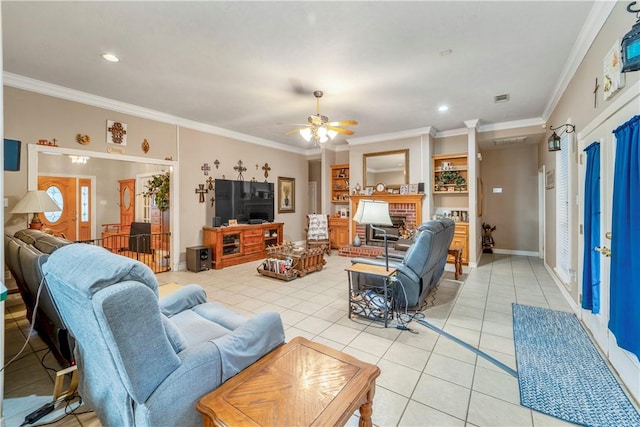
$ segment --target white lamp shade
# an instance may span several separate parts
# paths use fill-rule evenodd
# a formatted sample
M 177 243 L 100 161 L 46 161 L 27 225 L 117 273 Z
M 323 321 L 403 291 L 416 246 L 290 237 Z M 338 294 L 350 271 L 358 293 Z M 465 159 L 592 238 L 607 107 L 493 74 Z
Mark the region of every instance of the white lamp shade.
M 383 201 L 365 200 L 360 200 L 353 219 L 356 223 L 361 224 L 384 225 L 388 226 L 393 225 L 389 213 L 388 202 Z
M 11 211 L 11 213 L 29 213 L 52 212 L 59 212 L 61 209 L 53 200 L 45 190 L 37 190 L 35 191 L 28 191 L 25 195 L 16 205 Z
M 307 127 L 308 128 L 303 128 L 299 130 L 300 134 L 307 142 L 311 140 L 312 135 L 312 131 L 311 128 Z

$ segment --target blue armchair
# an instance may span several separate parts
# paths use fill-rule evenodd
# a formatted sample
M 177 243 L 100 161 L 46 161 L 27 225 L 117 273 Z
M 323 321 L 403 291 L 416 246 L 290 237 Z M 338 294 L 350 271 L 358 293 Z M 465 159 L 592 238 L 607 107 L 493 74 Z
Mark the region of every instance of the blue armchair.
M 151 270 L 140 262 L 114 254 L 100 247 L 81 244 L 72 244 L 56 250 L 42 267 L 48 288 L 65 324 L 76 339 L 75 353 L 80 375 L 80 394 L 96 411 L 102 425 L 153 426 L 202 425 L 202 416 L 195 410 L 198 399 L 284 342 L 284 332 L 279 314 L 272 312 L 260 313 L 250 319 L 230 311 L 216 303 L 207 303 L 204 290 L 196 285 L 189 285 L 159 300 L 156 279 Z
M 408 248 L 402 260 L 389 258 L 389 267 L 396 267 L 399 284 L 394 284 L 393 291 L 396 306 L 402 308 L 419 308 L 433 288 L 438 284 L 444 271 L 449 248 L 455 231 L 455 224 L 450 218 L 441 219 L 428 221 L 420 225 L 416 231 L 413 244 Z M 381 287 L 381 278 L 363 274 L 355 274 L 353 278 L 355 285 L 361 288 L 373 284 Z M 385 266 L 385 259 L 355 258 L 350 262 Z

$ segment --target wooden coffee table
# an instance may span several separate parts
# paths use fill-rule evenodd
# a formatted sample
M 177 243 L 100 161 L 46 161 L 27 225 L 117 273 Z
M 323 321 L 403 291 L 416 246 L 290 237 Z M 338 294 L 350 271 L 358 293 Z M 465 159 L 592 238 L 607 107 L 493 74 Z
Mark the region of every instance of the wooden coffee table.
M 197 405 L 197 410 L 202 413 L 204 426 L 323 426 L 344 425 L 358 408 L 360 412 L 359 426 L 371 426 L 372 403 L 375 392 L 375 379 L 381 374 L 378 367 L 326 346 L 297 336 L 288 343 L 276 349 L 249 367 L 227 381 L 217 389 L 201 398 Z

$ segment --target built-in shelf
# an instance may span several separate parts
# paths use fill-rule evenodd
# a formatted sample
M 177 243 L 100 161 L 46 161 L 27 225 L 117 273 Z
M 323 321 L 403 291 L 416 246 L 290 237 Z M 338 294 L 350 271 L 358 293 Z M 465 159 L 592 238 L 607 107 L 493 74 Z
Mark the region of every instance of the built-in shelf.
M 350 191 L 349 186 L 349 164 L 330 165 L 331 173 L 331 202 L 335 204 L 348 204 Z

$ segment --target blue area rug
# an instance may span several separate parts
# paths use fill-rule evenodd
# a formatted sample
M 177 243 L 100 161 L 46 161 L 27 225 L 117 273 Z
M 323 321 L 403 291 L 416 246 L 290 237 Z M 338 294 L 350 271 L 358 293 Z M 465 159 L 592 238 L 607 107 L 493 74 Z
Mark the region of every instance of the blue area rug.
M 513 314 L 514 336 L 521 404 L 535 410 L 577 424 L 592 426 L 640 426 L 640 416 L 616 380 L 596 348 L 574 314 L 535 307 L 513 304 Z

